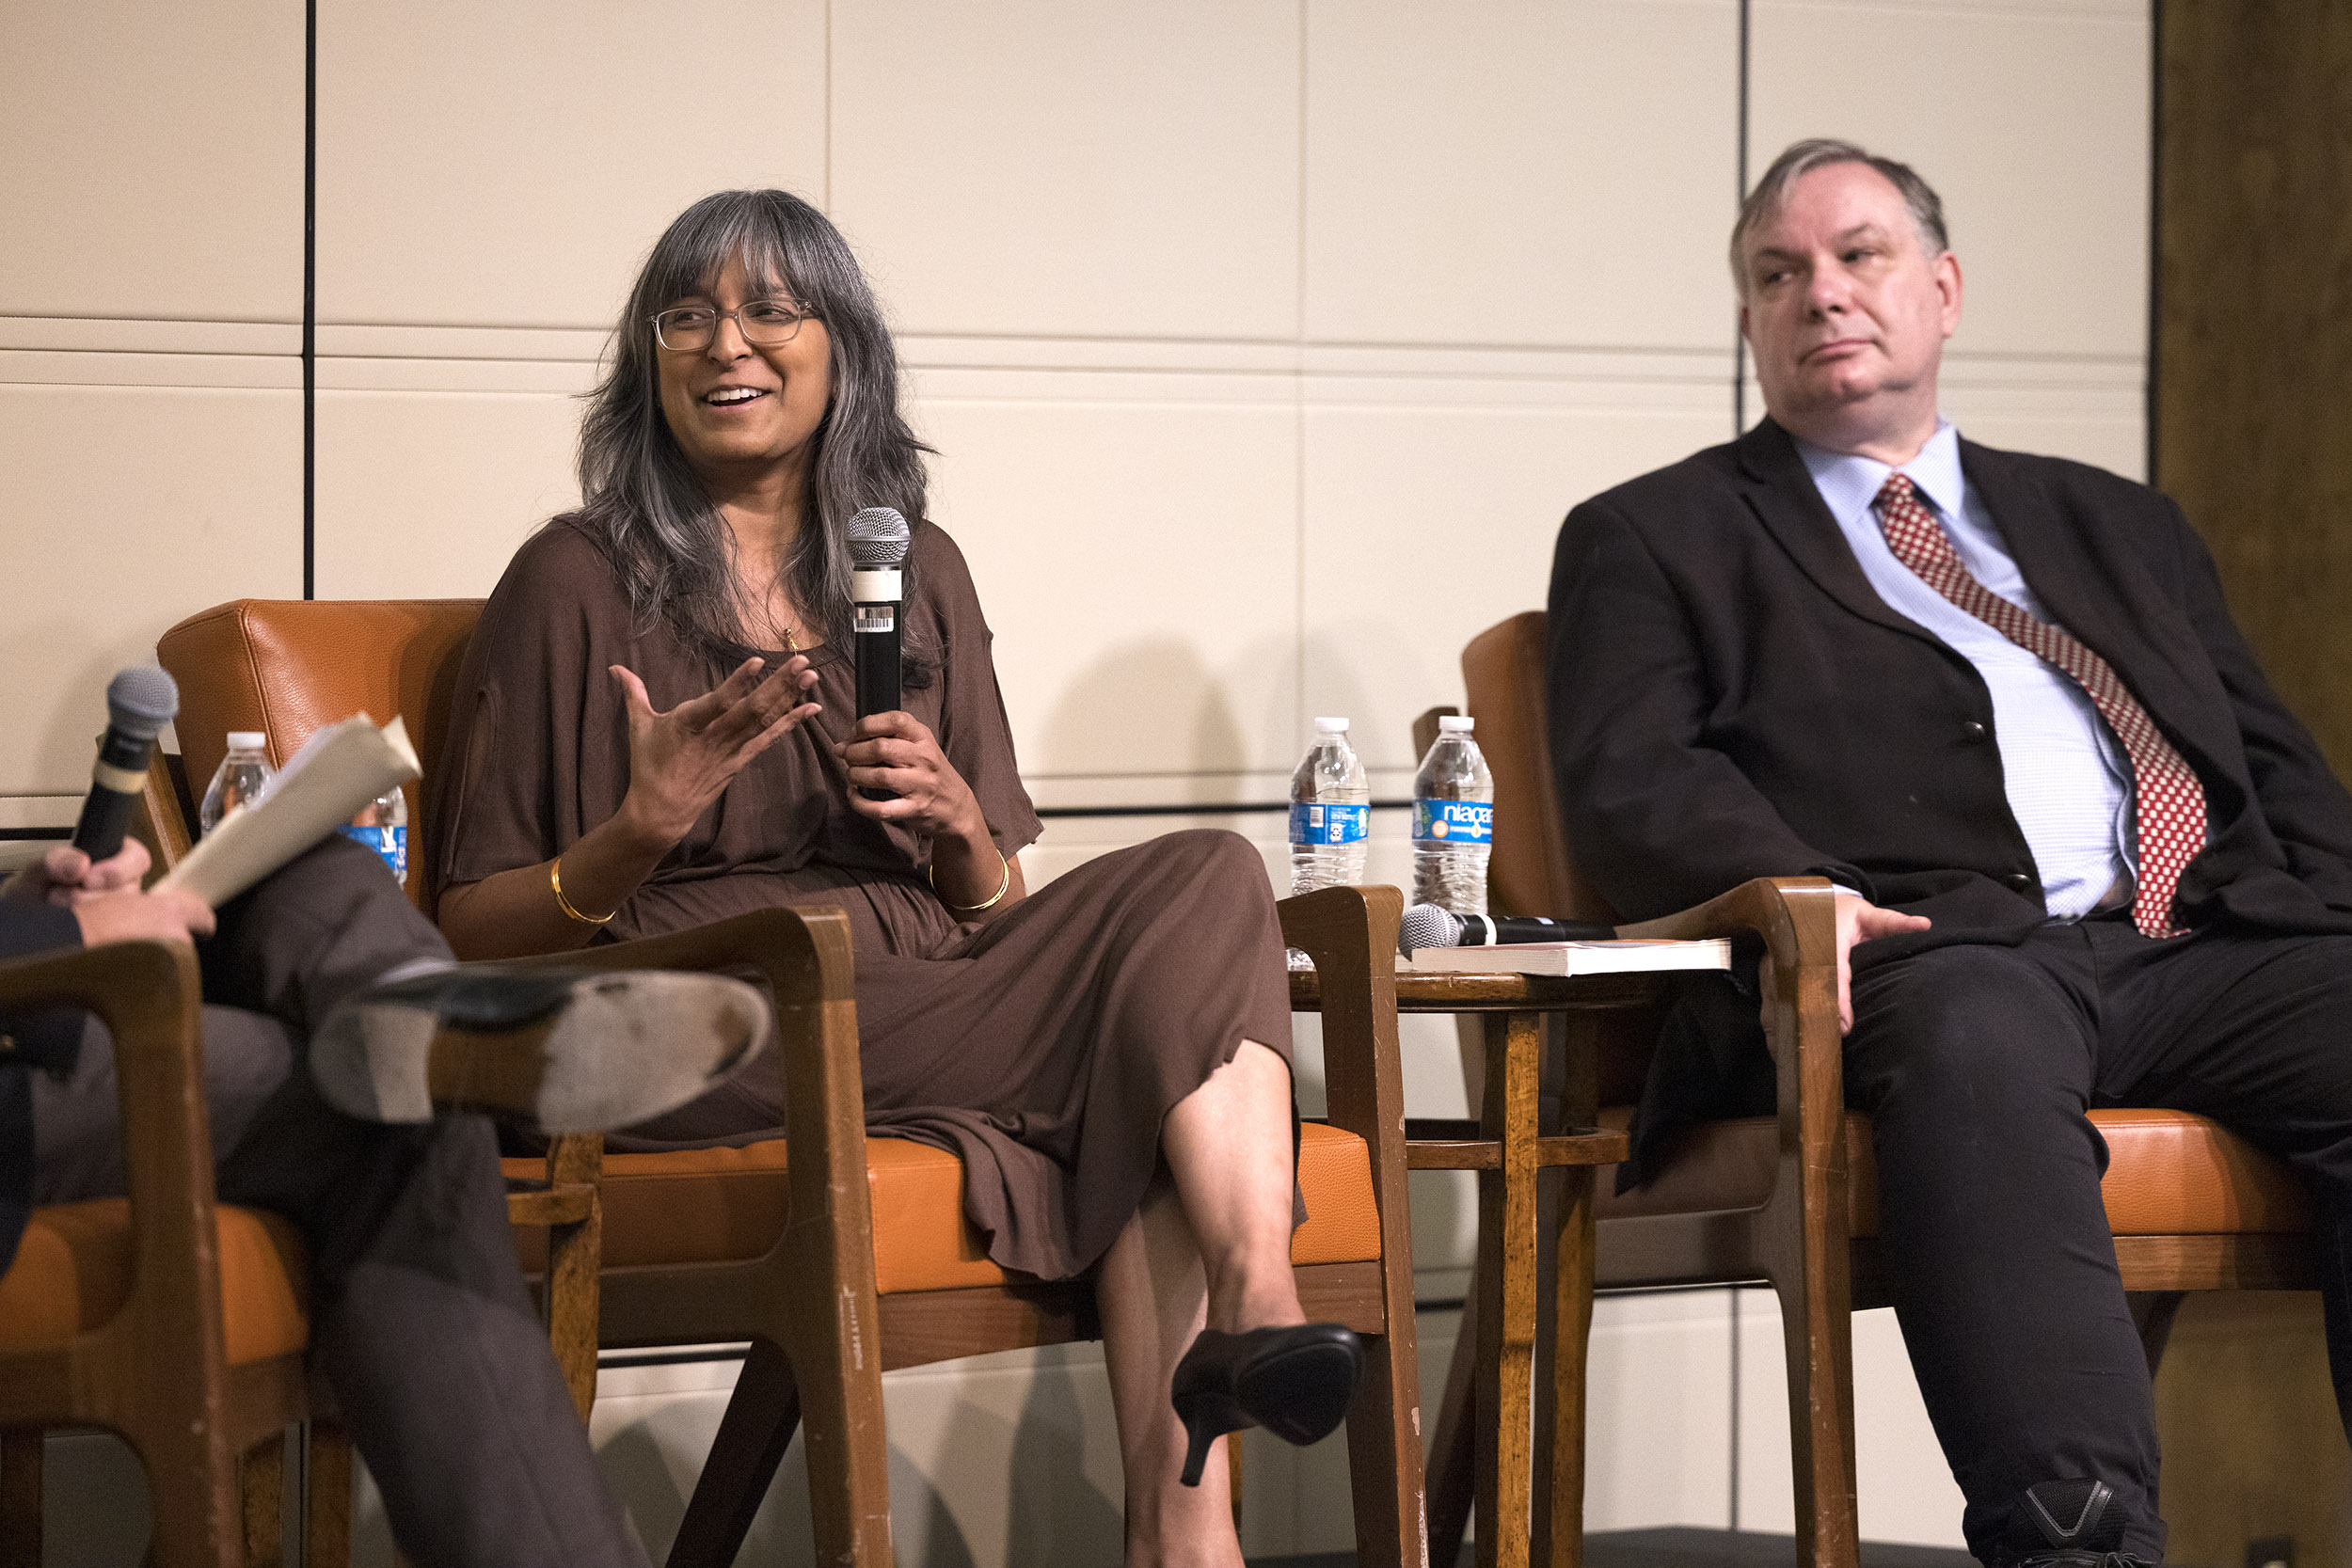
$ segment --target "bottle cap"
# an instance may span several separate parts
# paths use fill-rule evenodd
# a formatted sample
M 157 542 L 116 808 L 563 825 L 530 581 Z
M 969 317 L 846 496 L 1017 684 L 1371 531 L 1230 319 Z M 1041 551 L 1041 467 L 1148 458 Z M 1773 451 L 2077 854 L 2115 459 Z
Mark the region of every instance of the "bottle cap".
M 1314 721 L 1316 730 L 1320 733 L 1346 733 L 1350 726 L 1350 721 L 1344 717 L 1317 717 Z
M 1439 718 L 1438 724 L 1441 733 L 1452 733 L 1468 734 L 1474 730 L 1474 718 L 1469 716 L 1454 715 L 1446 715 Z
M 266 736 L 264 732 L 232 731 L 227 733 L 227 745 L 230 750 L 263 750 L 266 746 Z

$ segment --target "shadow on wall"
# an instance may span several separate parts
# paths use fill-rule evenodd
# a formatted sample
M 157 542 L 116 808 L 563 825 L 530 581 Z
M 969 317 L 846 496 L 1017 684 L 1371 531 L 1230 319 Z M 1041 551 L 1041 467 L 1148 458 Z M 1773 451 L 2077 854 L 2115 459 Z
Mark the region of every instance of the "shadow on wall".
M 77 794 L 86 788 L 98 740 L 108 724 L 104 690 L 115 674 L 128 666 L 154 662 L 152 644 L 133 638 L 93 652 L 69 681 L 54 690 L 25 693 L 26 711 L 40 716 L 35 733 L 29 739 L 27 766 L 33 778 L 55 792 Z M 18 670 L 41 668 L 54 662 L 58 650 L 87 639 L 91 628 L 72 621 L 27 625 L 19 622 L 0 637 L 0 668 Z
M 1278 695 L 1256 719 L 1255 745 L 1225 678 L 1205 663 L 1192 645 L 1174 640 L 1159 640 L 1113 648 L 1060 684 L 1053 708 L 1034 733 L 1041 738 L 1038 755 L 1024 756 L 1025 769 L 1041 774 L 1192 773 L 1229 774 L 1285 754 L 1294 720 L 1289 681 L 1277 682 Z M 1232 651 L 1229 669 L 1260 671 L 1271 663 L 1288 664 L 1294 656 L 1284 640 L 1266 637 Z M 1008 696 L 1018 720 L 1020 693 Z
M 1043 1361 L 1035 1371 L 1012 1437 L 1009 1458 L 1010 1500 L 1006 1526 L 1006 1563 L 1119 1563 L 1124 1556 L 1123 1497 L 1104 1496 L 1083 1471 L 1089 1436 L 1077 1381 L 1081 1366 L 1090 1381 L 1099 1378 L 1098 1363 L 1056 1357 Z

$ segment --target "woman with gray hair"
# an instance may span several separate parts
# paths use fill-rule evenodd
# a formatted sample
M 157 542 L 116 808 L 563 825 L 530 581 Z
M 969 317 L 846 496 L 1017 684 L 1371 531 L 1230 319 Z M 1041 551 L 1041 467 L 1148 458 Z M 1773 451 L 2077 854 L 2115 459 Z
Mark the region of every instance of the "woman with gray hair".
M 1295 1200 L 1287 983 L 1269 883 L 1255 850 L 1229 832 L 1175 834 L 1089 862 L 1029 895 L 1015 854 L 1040 829 L 1020 778 L 977 594 L 958 546 L 925 516 L 924 449 L 899 414 L 896 351 L 853 255 L 820 213 L 782 191 L 707 197 L 679 217 L 652 250 L 617 329 L 612 371 L 593 396 L 579 462 L 584 503 L 526 542 L 489 601 L 461 671 L 448 743 L 432 781 L 427 874 L 444 931 L 465 958 L 542 952 L 669 931 L 774 904 L 840 906 L 851 919 L 868 1129 L 951 1149 L 965 1163 L 966 1210 L 999 1265 L 1050 1279 L 1094 1276 L 1126 1475 L 1128 1560 L 1241 1563 L 1220 1466 L 1203 1466 L 1219 1433 L 1255 1421 L 1296 1442 L 1336 1427 L 1353 1393 L 1360 1350 L 1343 1326 L 1304 1323 L 1288 1258 Z M 855 720 L 847 520 L 873 505 L 912 519 L 904 603 L 904 710 Z M 768 1066 L 615 1142 L 640 1149 L 779 1135 L 776 1073 Z

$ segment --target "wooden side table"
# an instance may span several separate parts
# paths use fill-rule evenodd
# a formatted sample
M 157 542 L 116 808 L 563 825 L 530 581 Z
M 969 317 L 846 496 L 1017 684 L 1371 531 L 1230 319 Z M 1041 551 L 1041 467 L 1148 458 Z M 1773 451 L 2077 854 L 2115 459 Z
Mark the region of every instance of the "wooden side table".
M 1436 1550 L 1459 1542 L 1469 1492 L 1474 1495 L 1480 1568 L 1529 1568 L 1532 1548 L 1556 1568 L 1576 1568 L 1581 1561 L 1585 1352 L 1591 1320 L 1594 1244 L 1593 1166 L 1621 1162 L 1629 1150 L 1624 1133 L 1597 1129 L 1597 1062 L 1588 1030 L 1565 1029 L 1567 1058 L 1560 1130 L 1547 1134 L 1537 1123 L 1544 1016 L 1612 1009 L 1653 1003 L 1664 993 L 1665 976 L 1645 974 L 1562 978 L 1514 974 L 1400 973 L 1395 978 L 1399 1013 L 1476 1014 L 1484 1025 L 1486 1069 L 1481 1116 L 1472 1122 L 1408 1122 L 1407 1168 L 1477 1170 L 1479 1174 L 1480 1227 L 1473 1291 L 1476 1355 L 1468 1362 L 1456 1352 L 1443 1407 L 1426 1448 L 1431 1544 Z M 1550 1479 L 1549 1541 L 1534 1544 L 1534 1365 L 1537 1332 L 1537 1171 L 1556 1167 L 1564 1172 L 1557 1231 Z M 1293 1009 L 1317 1012 L 1321 1003 L 1313 974 L 1292 975 Z M 1474 1445 L 1461 1434 L 1474 1418 Z

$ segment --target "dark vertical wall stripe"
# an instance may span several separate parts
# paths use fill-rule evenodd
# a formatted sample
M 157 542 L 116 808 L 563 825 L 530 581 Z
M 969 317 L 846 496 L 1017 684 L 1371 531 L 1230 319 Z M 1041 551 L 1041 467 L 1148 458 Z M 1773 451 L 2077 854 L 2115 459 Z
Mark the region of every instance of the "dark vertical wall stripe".
M 2210 546 L 2235 616 L 2280 695 L 2311 728 L 2340 776 L 2352 774 L 2352 8 L 2340 0 L 2272 0 L 2259 7 L 2168 3 L 2157 14 L 2157 214 L 2152 470 Z
M 307 600 L 316 597 L 315 499 L 316 287 L 317 0 L 306 0 L 303 309 L 301 344 L 302 396 L 302 595 Z

